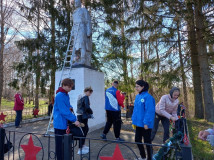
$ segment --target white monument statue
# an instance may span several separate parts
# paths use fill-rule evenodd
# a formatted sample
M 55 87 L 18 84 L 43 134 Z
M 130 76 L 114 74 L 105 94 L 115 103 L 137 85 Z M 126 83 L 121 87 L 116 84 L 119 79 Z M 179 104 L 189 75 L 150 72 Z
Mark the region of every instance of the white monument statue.
M 69 78 L 73 79 L 75 84 L 75 88 L 69 92 L 70 96 L 70 103 L 73 107 L 75 113 L 77 109 L 77 104 L 78 96 L 83 93 L 85 88 L 91 86 L 94 91 L 90 98 L 90 105 L 93 111 L 94 119 L 89 119 L 89 127 L 91 131 L 101 128 L 105 125 L 105 110 L 105 97 L 104 74 L 91 67 L 92 40 L 92 34 L 91 19 L 89 13 L 86 8 L 81 8 L 81 4 L 80 0 L 75 0 L 75 10 L 73 14 L 73 25 L 71 35 L 73 46 L 71 62 L 73 67 L 71 69 L 59 70 L 56 73 L 55 85 L 55 89 L 58 89 L 60 81 L 65 78 Z
M 73 45 L 72 58 L 71 60 L 73 65 L 80 64 L 91 66 L 91 62 L 92 42 L 92 32 L 91 19 L 89 13 L 86 8 L 82 8 L 81 5 L 81 1 L 79 0 L 75 0 L 75 8 L 73 15 L 73 25 L 71 33 L 71 36 L 73 40 Z

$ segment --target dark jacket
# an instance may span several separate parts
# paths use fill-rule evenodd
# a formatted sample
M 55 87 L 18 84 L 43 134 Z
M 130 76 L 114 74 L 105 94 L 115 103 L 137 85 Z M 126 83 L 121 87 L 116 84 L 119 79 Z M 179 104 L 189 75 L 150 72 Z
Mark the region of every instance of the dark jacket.
M 90 104 L 89 97 L 84 94 L 83 95 L 79 95 L 77 102 L 77 114 L 82 115 L 83 117 L 83 119 L 90 118 L 92 117 L 90 116 L 94 113 L 93 112 L 90 107 Z

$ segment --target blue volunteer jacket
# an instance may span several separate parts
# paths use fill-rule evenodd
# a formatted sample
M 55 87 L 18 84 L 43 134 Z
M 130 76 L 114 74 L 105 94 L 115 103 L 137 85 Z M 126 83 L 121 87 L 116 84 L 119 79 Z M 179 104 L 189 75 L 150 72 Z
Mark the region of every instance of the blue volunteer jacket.
M 148 125 L 148 128 L 152 129 L 154 125 L 155 109 L 155 101 L 153 97 L 146 91 L 141 93 L 136 96 L 134 104 L 134 109 L 132 117 L 132 123 L 137 126 L 140 127 L 144 127 L 144 125 Z
M 105 93 L 105 108 L 106 110 L 115 111 L 120 111 L 120 107 L 117 100 L 116 95 L 117 88 L 116 88 L 112 86 L 113 87 L 108 88 Z
M 53 116 L 54 118 L 53 122 L 54 128 L 63 130 L 66 129 L 67 129 L 67 120 L 74 122 L 76 121 L 76 116 L 73 114 L 71 112 L 69 108 L 74 108 L 70 105 L 69 96 L 67 93 L 62 92 L 58 92 L 56 95 L 55 99 L 54 108 Z

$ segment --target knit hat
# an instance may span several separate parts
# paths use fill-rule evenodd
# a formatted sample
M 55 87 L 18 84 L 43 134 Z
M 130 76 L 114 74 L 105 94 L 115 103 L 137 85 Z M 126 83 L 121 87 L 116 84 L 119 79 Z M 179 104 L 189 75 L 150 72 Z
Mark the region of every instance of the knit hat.
M 169 92 L 171 99 L 174 92 L 175 91 L 179 91 L 180 93 L 180 89 L 176 87 L 174 87 L 169 91 L 171 92 Z
M 137 80 L 135 83 L 140 86 L 143 87 L 144 87 L 142 91 L 140 92 L 148 91 L 149 89 L 149 85 L 146 81 L 142 80 Z

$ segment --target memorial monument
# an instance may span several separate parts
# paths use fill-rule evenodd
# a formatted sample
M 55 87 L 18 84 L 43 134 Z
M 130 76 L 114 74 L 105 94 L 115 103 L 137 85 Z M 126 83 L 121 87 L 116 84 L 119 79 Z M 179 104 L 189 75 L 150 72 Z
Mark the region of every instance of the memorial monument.
M 92 42 L 92 31 L 91 20 L 90 15 L 86 8 L 82 8 L 81 5 L 81 1 L 79 0 L 75 0 L 75 9 L 73 15 L 72 14 L 73 20 L 73 25 L 71 33 L 73 47 L 72 56 L 72 63 L 73 65 L 77 64 L 81 64 L 89 66 L 91 66 L 91 62 Z
M 83 93 L 85 87 L 91 86 L 93 90 L 93 94 L 90 97 L 90 105 L 93 111 L 94 119 L 89 119 L 89 125 L 90 131 L 101 128 L 105 125 L 105 97 L 104 78 L 104 74 L 91 67 L 92 42 L 92 32 L 91 19 L 89 13 L 86 8 L 82 7 L 80 0 L 75 0 L 75 6 L 76 8 L 73 14 L 73 23 L 71 35 L 73 39 L 72 44 L 73 48 L 72 53 L 71 63 L 72 65 L 71 69 L 64 70 L 62 77 L 62 79 L 66 78 L 70 78 L 74 80 L 75 87 L 69 94 L 70 98 L 70 102 L 74 109 L 75 114 L 76 113 L 77 103 L 78 96 Z M 61 76 L 62 70 L 56 72 L 55 89 L 57 90 Z

